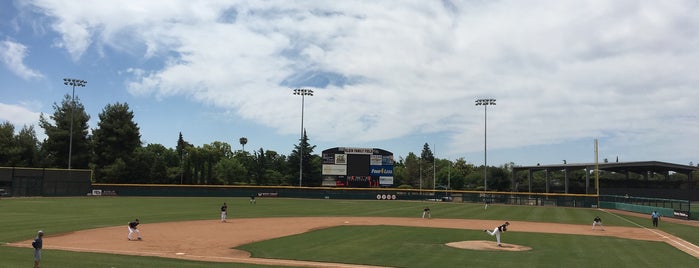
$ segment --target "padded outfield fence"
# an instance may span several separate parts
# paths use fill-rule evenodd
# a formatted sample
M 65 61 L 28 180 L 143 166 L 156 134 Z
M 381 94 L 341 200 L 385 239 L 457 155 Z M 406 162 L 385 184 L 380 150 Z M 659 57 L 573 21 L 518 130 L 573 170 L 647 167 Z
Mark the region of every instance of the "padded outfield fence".
M 276 198 L 347 199 L 382 200 L 408 200 L 447 201 L 515 205 L 542 206 L 576 207 L 585 208 L 606 208 L 623 210 L 642 213 L 653 211 L 661 212 L 666 217 L 673 216 L 688 219 L 691 214 L 688 200 L 680 200 L 634 197 L 628 198 L 617 196 L 603 196 L 579 194 L 545 193 L 513 192 L 495 192 L 469 191 L 417 189 L 376 188 L 299 187 L 285 186 L 241 186 L 219 185 L 163 185 L 141 184 L 92 184 L 95 195 L 135 196 L 202 197 L 245 197 Z
M 0 167 L 0 196 L 12 196 L 16 197 L 29 196 L 81 196 L 90 191 L 92 174 L 92 170 L 76 169 L 31 168 L 9 167 Z
M 630 196 L 604 195 L 600 195 L 600 205 L 604 208 L 610 208 L 647 214 L 649 214 L 655 211 L 659 212 L 661 216 L 688 219 L 697 219 L 696 215 L 692 215 L 691 210 L 691 202 L 687 200 L 667 199 Z

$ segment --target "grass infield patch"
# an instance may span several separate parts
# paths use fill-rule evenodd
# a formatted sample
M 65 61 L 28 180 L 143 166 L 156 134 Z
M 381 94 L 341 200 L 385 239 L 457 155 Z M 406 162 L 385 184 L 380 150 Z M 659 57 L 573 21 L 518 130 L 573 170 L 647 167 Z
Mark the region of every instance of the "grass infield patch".
M 259 242 L 237 248 L 251 252 L 253 257 L 363 264 L 397 267 L 483 267 L 491 266 L 508 267 L 690 267 L 699 263 L 697 259 L 664 243 L 632 240 L 608 237 L 510 232 L 503 234 L 502 242 L 532 247 L 530 251 L 513 252 L 468 250 L 452 248 L 444 245 L 449 242 L 472 240 L 490 240 L 494 238 L 480 231 L 414 227 L 386 226 L 337 226 L 308 233 Z

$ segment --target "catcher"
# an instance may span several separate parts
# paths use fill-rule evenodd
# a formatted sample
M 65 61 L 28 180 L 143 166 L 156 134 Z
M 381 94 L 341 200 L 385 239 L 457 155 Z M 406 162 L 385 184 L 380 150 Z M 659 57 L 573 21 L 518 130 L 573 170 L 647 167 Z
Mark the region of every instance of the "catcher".
M 483 231 L 485 232 L 492 236 L 496 236 L 497 244 L 498 247 L 502 247 L 500 237 L 502 232 L 503 232 L 507 231 L 507 227 L 511 224 L 509 222 L 505 222 L 505 223 L 493 229 L 493 231 L 485 230 Z

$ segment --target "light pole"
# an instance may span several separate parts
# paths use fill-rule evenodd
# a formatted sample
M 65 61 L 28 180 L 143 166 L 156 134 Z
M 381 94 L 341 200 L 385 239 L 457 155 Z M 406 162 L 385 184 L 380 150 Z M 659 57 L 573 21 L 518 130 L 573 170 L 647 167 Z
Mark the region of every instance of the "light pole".
M 303 160 L 303 146 L 304 126 L 303 128 L 304 108 L 305 96 L 313 96 L 313 90 L 309 89 L 294 89 L 294 95 L 300 95 L 302 98 L 302 106 L 301 112 L 302 110 L 301 119 L 301 135 L 299 147 L 299 187 L 303 186 L 302 185 Z
M 476 106 L 484 106 L 485 115 L 484 116 L 484 192 L 487 191 L 487 106 L 492 105 L 496 105 L 496 99 L 478 99 L 474 102 Z
M 75 88 L 76 86 L 80 87 L 84 87 L 87 82 L 88 81 L 78 79 L 66 78 L 63 79 L 65 85 L 73 86 L 72 87 L 72 98 L 71 105 L 70 128 L 70 133 L 69 150 L 68 169 L 71 169 L 72 154 L 73 132 L 73 121 L 75 105 Z

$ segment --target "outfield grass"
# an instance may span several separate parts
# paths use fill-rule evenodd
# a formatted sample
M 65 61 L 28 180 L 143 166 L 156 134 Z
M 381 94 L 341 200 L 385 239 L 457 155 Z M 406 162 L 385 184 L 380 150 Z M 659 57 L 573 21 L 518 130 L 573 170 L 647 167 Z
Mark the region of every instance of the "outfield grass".
M 144 225 L 157 222 L 214 219 L 219 217 L 221 202 L 227 202 L 229 206 L 229 218 L 245 218 L 299 216 L 358 216 L 419 217 L 425 205 L 431 207 L 433 218 L 487 219 L 589 224 L 596 215 L 601 215 L 606 226 L 650 226 L 650 219 L 626 216 L 617 217 L 598 210 L 551 207 L 507 206 L 492 205 L 486 212 L 480 204 L 385 201 L 285 199 L 259 198 L 257 205 L 252 205 L 244 198 L 214 198 L 81 197 L 77 198 L 13 198 L 0 200 L 0 242 L 10 242 L 31 239 L 40 228 L 48 235 L 86 229 L 119 225 L 138 217 Z M 559 267 L 622 266 L 645 267 L 664 265 L 690 267 L 699 264 L 696 259 L 664 243 L 628 240 L 615 238 L 564 235 L 549 235 L 508 232 L 506 242 L 534 247 L 530 252 L 484 252 L 453 249 L 442 245 L 446 242 L 470 238 L 488 240 L 482 232 L 428 228 L 381 226 L 371 227 L 343 226 L 241 246 L 252 252 L 253 256 L 371 264 L 402 267 L 434 267 L 477 266 Z M 41 267 L 265 267 L 269 266 L 200 262 L 158 258 L 45 250 Z M 32 262 L 31 249 L 2 246 L 0 250 L 0 267 L 26 267 Z M 660 229 L 674 234 L 699 245 L 699 233 L 696 228 L 662 221 Z

